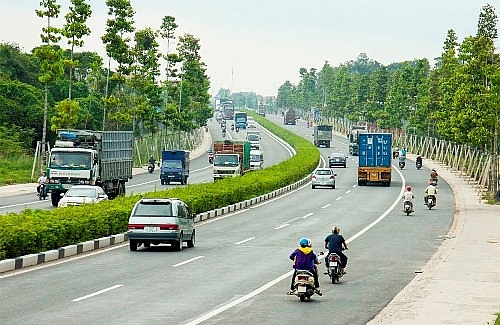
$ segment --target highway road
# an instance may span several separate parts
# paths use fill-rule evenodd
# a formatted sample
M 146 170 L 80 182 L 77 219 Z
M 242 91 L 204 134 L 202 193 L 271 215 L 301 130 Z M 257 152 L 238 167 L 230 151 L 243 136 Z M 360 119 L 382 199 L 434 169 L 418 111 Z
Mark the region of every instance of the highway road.
M 323 324 L 364 324 L 375 316 L 420 270 L 437 249 L 452 222 L 454 209 L 453 193 L 445 182 L 440 182 L 438 206 L 430 211 L 425 209 L 421 195 L 428 179 L 428 170 L 417 170 L 411 163 L 404 171 L 394 168 L 391 187 L 357 186 L 355 160 L 349 158 L 347 168 L 335 168 L 337 175 L 336 189 L 314 189 L 308 184 L 299 189 L 247 209 L 198 224 L 196 247 L 177 252 L 165 245 L 131 252 L 126 243 L 84 255 L 0 276 L 0 324 L 290 324 L 306 323 Z M 297 297 L 284 295 L 290 286 L 291 262 L 287 257 L 295 249 L 300 238 L 306 235 L 312 239 L 315 251 L 322 250 L 324 239 L 333 225 L 339 225 L 349 244 L 347 273 L 338 284 L 330 284 L 326 275 L 320 275 L 323 297 L 314 296 L 310 302 L 301 303 Z M 411 184 L 416 194 L 416 212 L 409 217 L 402 213 L 401 193 L 405 184 Z M 320 148 L 323 158 L 333 151 L 347 151 L 346 139 L 335 137 L 334 148 Z M 285 127 L 309 139 L 313 130 L 300 123 L 296 126 Z M 266 146 L 266 154 L 279 148 L 275 143 Z M 268 116 L 278 123 L 280 116 Z M 325 270 L 320 264 L 320 274 Z

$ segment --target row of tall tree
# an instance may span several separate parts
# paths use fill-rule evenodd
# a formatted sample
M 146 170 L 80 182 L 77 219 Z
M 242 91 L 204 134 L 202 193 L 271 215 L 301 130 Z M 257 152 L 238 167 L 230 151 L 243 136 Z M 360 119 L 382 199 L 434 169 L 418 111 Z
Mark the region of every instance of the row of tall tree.
M 300 80 L 296 85 L 287 80 L 279 87 L 276 104 L 280 109 L 293 108 L 301 110 L 305 113 L 320 112 L 322 116 L 347 118 L 353 121 L 365 121 L 377 123 L 381 128 L 405 128 L 410 132 L 425 135 L 436 136 L 440 138 L 491 150 L 498 135 L 498 127 L 500 115 L 500 56 L 495 51 L 494 41 L 497 37 L 497 16 L 493 7 L 488 4 L 482 7 L 479 17 L 476 35 L 465 38 L 462 43 L 458 43 L 454 30 L 450 29 L 444 42 L 442 55 L 435 59 L 435 64 L 431 67 L 427 58 L 390 64 L 386 66 L 368 58 L 363 52 L 355 60 L 347 62 L 335 67 L 326 62 L 320 70 L 299 68 Z
M 54 24 L 59 16 L 61 7 L 56 0 L 42 0 L 36 14 L 46 22 L 42 28 L 41 45 L 26 53 L 15 43 L 0 43 L 0 125 L 5 133 L 23 133 L 23 146 L 31 149 L 38 139 L 45 143 L 47 134 L 49 139 L 55 136 L 46 129 L 55 130 L 59 128 L 78 128 L 98 130 L 134 130 L 136 135 L 157 132 L 159 128 L 169 128 L 188 132 L 204 124 L 212 113 L 208 91 L 209 83 L 205 65 L 200 56 L 200 40 L 190 33 L 178 37 L 176 33 L 177 25 L 173 16 L 165 16 L 156 27 L 149 27 L 139 30 L 134 27 L 134 11 L 129 0 L 107 0 L 108 14 L 105 34 L 101 37 L 108 57 L 104 59 L 94 52 L 77 52 L 84 45 L 85 37 L 93 32 L 86 22 L 92 13 L 90 0 L 71 0 L 63 23 L 60 27 Z M 167 51 L 161 52 L 160 45 L 164 43 Z M 113 71 L 112 62 L 117 66 Z

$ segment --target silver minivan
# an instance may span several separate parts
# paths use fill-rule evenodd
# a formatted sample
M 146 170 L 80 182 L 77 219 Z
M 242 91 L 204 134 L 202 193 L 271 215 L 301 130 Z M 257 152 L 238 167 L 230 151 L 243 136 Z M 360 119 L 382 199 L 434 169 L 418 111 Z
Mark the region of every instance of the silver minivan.
M 182 201 L 176 198 L 141 198 L 135 205 L 128 220 L 128 230 L 127 234 L 131 251 L 136 251 L 139 245 L 144 245 L 145 249 L 151 245 L 168 244 L 172 245 L 176 250 L 181 251 L 183 247 L 183 243 L 186 242 L 188 247 L 194 247 L 195 241 L 194 215 L 191 214 L 187 205 Z

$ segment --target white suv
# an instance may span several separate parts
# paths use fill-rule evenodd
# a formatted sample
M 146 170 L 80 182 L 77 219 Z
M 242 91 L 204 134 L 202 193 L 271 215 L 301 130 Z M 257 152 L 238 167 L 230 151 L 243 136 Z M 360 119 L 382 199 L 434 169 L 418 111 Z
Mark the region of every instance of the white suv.
M 129 218 L 127 234 L 131 251 L 136 251 L 141 244 L 148 248 L 152 244 L 156 245 L 161 244 L 171 244 L 176 250 L 181 251 L 183 247 L 183 242 L 187 242 L 187 247 L 194 247 L 195 241 L 194 216 L 190 212 L 187 205 L 182 201 L 176 198 L 171 198 L 167 199 L 161 198 L 141 198 L 135 205 Z

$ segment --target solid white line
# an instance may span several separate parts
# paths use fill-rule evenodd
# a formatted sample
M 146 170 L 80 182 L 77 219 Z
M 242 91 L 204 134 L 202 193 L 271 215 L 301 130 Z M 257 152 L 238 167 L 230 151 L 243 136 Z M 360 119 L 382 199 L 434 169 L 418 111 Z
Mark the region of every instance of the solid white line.
M 239 298 L 208 313 L 196 319 L 195 319 L 185 325 L 195 325 L 207 320 L 221 313 L 226 310 L 235 306 L 253 297 L 270 288 L 276 284 L 284 279 L 289 278 L 293 273 L 293 271 L 290 271 L 271 281 L 249 293 Z
M 315 213 L 310 213 L 306 215 L 301 218 L 305 219 L 314 214 Z
M 273 228 L 276 230 L 283 228 L 287 226 L 289 226 L 288 222 L 287 224 L 284 224 L 280 226 Z
M 0 207 L 0 209 L 11 208 L 11 207 L 24 206 L 29 205 L 42 203 L 48 201 L 43 200 L 39 200 L 37 201 L 29 202 L 16 204 L 4 206 Z
M 191 259 L 185 261 L 174 265 L 171 266 L 173 267 L 177 267 L 183 265 L 184 265 L 191 262 L 199 259 L 204 258 L 204 256 L 199 256 L 195 257 Z
M 113 290 L 117 288 L 124 286 L 122 285 L 117 285 L 110 287 L 96 292 L 82 297 L 71 300 L 74 302 L 76 302 L 92 297 L 108 291 Z
M 327 204 L 323 206 L 322 209 L 326 208 L 330 206 L 330 204 Z
M 248 238 L 244 240 L 234 243 L 236 245 L 238 245 L 252 240 L 256 238 L 254 237 L 250 237 L 252 238 Z
M 341 196 L 337 198 L 335 199 L 338 200 L 342 199 L 342 196 Z

